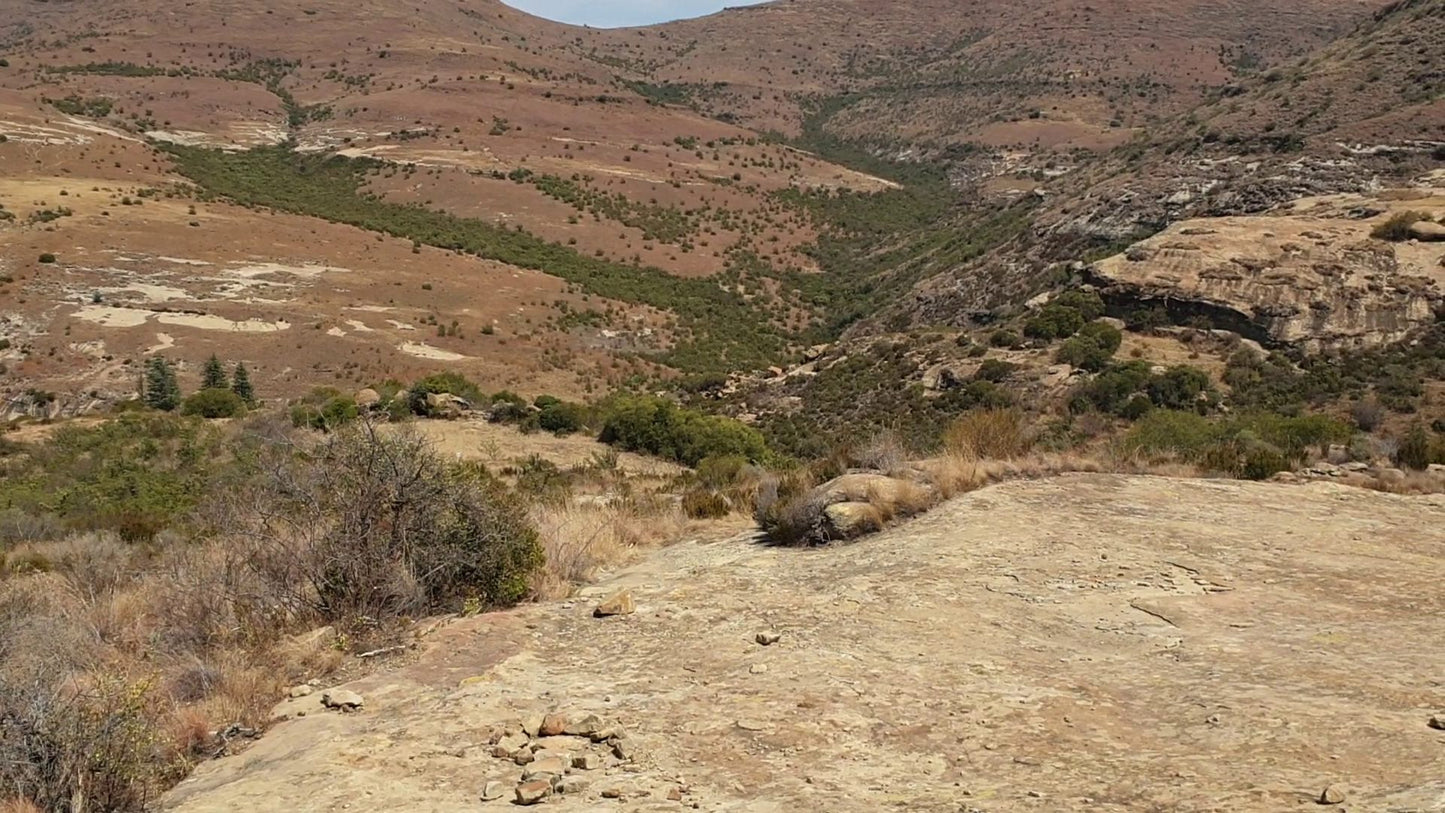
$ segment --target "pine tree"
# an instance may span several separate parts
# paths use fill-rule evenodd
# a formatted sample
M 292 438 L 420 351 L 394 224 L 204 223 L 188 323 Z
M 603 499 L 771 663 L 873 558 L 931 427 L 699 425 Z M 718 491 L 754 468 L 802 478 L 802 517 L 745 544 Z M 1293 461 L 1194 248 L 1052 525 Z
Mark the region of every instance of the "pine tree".
M 248 372 L 243 363 L 238 363 L 233 372 L 231 390 L 249 406 L 254 405 L 254 394 Z
M 224 368 L 220 360 L 214 354 L 206 361 L 203 373 L 202 389 L 230 389 L 230 384 Z
M 181 392 L 173 369 L 167 360 L 158 356 L 147 360 L 143 399 L 148 406 L 161 411 L 171 411 L 177 408 L 181 401 Z

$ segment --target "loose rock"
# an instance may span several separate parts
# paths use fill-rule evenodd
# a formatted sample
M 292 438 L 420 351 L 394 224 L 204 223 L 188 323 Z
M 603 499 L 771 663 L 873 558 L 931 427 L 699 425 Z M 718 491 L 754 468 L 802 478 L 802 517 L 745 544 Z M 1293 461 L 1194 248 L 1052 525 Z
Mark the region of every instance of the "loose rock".
M 587 771 L 595 770 L 603 766 L 602 757 L 593 753 L 586 753 L 572 757 L 572 767 L 576 769 Z
M 541 802 L 551 795 L 553 789 L 551 781 L 534 780 L 520 783 L 515 790 L 516 803 L 520 805 L 533 805 Z
M 1445 712 L 1440 713 L 1432 716 L 1428 722 L 1428 726 L 1433 729 L 1445 731 Z
M 624 590 L 615 594 L 597 606 L 592 614 L 597 618 L 631 614 L 635 612 L 635 602 L 630 591 Z
M 584 791 L 590 783 L 587 779 L 579 776 L 565 776 L 556 784 L 556 791 L 561 794 L 575 794 Z
M 291 688 L 288 692 L 288 697 L 293 699 L 305 697 L 314 693 L 315 689 L 308 684 L 301 684 Z
M 355 692 L 343 689 L 332 689 L 322 694 L 322 705 L 328 708 L 344 711 L 352 711 L 360 708 L 365 704 L 362 696 Z
M 776 632 L 758 632 L 755 637 L 755 641 L 759 644 L 765 646 L 769 646 L 778 642 L 781 638 L 781 634 Z
M 565 717 L 560 714 L 553 713 L 545 716 L 539 728 L 539 734 L 545 737 L 560 736 L 566 731 L 567 725 L 567 721 Z
M 482 792 L 481 797 L 482 801 L 492 801 L 504 797 L 506 786 L 502 781 L 488 781 Z
M 1334 805 L 1343 803 L 1345 800 L 1345 794 L 1337 786 L 1331 785 L 1323 789 L 1318 799 L 1318 803 L 1322 805 Z

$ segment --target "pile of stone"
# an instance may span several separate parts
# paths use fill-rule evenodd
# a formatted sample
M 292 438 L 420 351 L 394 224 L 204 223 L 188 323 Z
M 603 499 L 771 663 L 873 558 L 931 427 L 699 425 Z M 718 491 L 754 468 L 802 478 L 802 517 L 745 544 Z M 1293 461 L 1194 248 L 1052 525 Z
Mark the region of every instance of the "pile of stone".
M 591 783 L 586 774 L 630 763 L 635 755 L 624 730 L 591 714 L 575 719 L 559 713 L 552 713 L 496 730 L 490 740 L 492 757 L 522 767 L 516 782 L 488 781 L 482 793 L 482 801 L 503 800 L 510 786 L 514 803 L 521 805 L 537 805 L 555 794 L 576 794 L 585 791 Z

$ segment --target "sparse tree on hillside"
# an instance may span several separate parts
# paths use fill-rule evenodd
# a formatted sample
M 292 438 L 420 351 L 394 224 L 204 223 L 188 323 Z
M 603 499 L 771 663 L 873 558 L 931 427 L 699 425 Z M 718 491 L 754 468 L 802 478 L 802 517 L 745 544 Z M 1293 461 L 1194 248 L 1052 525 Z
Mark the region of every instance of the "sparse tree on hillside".
M 230 389 L 230 383 L 224 368 L 217 356 L 213 354 L 206 362 L 203 373 L 203 379 L 201 389 Z
M 232 378 L 231 390 L 249 406 L 255 404 L 254 393 L 247 369 L 243 363 L 237 363 Z
M 142 398 L 146 405 L 161 411 L 172 411 L 178 407 L 181 401 L 181 391 L 173 368 L 164 357 L 154 356 L 147 361 Z

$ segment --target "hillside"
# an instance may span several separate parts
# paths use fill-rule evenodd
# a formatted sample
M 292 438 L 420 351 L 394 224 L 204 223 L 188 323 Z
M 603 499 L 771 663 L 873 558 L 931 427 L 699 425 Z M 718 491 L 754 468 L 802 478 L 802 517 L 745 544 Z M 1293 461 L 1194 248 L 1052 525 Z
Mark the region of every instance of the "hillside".
M 6 316 L 10 389 L 58 392 L 69 410 L 124 396 L 140 356 L 161 351 L 182 360 L 184 376 L 217 350 L 258 368 L 274 394 L 292 395 L 323 382 L 347 388 L 445 365 L 500 385 L 583 396 L 668 371 L 716 374 L 778 365 L 942 267 L 967 261 L 1016 233 L 1028 215 L 1013 211 L 983 241 L 913 263 L 895 257 L 840 269 L 824 237 L 839 215 L 806 204 L 822 190 L 852 191 L 875 224 L 933 225 L 954 208 L 950 163 L 911 169 L 880 162 L 845 139 L 946 156 L 951 149 L 1023 148 L 1044 164 L 1056 149 L 1109 147 L 1149 121 L 1194 104 L 1221 82 L 1319 45 L 1366 10 L 1363 3 L 1192 4 L 1142 15 L 1123 4 L 978 4 L 965 11 L 920 0 L 867 11 L 840 0 L 770 4 L 647 29 L 595 32 L 541 21 L 499 4 L 312 3 L 303 8 L 263 1 L 188 5 L 182 25 L 168 7 L 110 1 L 42 4 L 1 30 L 0 147 L 4 275 L 19 307 Z M 1022 170 L 1017 155 L 990 166 L 988 178 Z M 326 155 L 347 159 L 324 174 L 310 171 Z M 418 219 L 409 205 L 445 214 Z
M 1439 635 L 1441 569 L 1440 499 L 1374 495 L 1330 485 L 1286 486 L 1089 475 L 1003 485 L 974 493 L 896 530 L 845 548 L 811 551 L 769 548 L 745 537 L 679 543 L 568 602 L 448 622 L 430 636 L 414 663 L 346 685 L 366 703 L 353 715 L 324 711 L 313 694 L 277 706 L 285 719 L 239 756 L 205 763 L 162 802 L 161 810 L 208 811 L 270 805 L 304 808 L 476 809 L 492 784 L 498 797 L 479 809 L 508 809 L 525 768 L 493 754 L 497 741 L 512 743 L 528 719 L 556 712 L 575 724 L 590 714 L 624 735 L 621 759 L 583 737 L 544 737 L 537 745 L 596 760 L 592 769 L 571 769 L 546 809 L 871 811 L 893 806 L 916 810 L 1280 811 L 1311 803 L 1332 787 L 1351 810 L 1432 810 L 1445 803 L 1445 758 L 1428 720 L 1445 699 L 1434 682 L 1438 659 L 1418 642 Z M 636 614 L 592 619 L 596 601 L 624 587 L 636 598 Z M 781 636 L 769 647 L 754 641 L 761 631 Z

